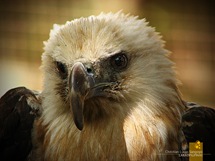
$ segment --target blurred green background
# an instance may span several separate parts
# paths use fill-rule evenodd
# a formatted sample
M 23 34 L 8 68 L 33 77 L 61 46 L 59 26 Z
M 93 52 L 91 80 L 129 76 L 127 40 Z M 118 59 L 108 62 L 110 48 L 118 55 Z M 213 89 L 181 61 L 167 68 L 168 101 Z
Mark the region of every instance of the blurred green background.
M 42 90 L 42 76 L 39 68 L 41 61 L 41 55 L 43 51 L 43 41 L 47 40 L 51 29 L 54 23 L 63 24 L 67 21 L 76 18 L 87 16 L 94 14 L 98 14 L 102 11 L 107 12 L 111 11 L 114 12 L 121 10 L 126 13 L 137 15 L 141 18 L 146 18 L 150 23 L 150 25 L 155 27 L 163 36 L 163 38 L 166 42 L 166 48 L 172 52 L 171 58 L 176 64 L 176 68 L 178 72 L 178 77 L 182 82 L 180 89 L 184 99 L 197 102 L 206 105 L 215 107 L 215 29 L 215 7 L 211 0 L 198 1 L 190 0 L 100 0 L 0 0 L 0 96 L 12 87 L 21 86 L 25 86 L 31 89 Z

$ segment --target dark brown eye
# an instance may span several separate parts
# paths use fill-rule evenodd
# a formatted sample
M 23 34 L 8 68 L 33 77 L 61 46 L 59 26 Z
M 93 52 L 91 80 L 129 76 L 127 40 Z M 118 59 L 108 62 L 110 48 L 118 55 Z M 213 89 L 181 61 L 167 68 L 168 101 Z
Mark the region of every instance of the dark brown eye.
M 126 54 L 122 53 L 118 53 L 120 54 L 117 54 L 111 57 L 110 62 L 113 68 L 117 70 L 122 70 L 127 67 L 128 62 L 128 58 L 127 58 Z
M 68 78 L 67 77 L 67 73 L 68 73 L 66 65 L 60 62 L 56 61 L 56 67 L 58 72 L 62 79 Z

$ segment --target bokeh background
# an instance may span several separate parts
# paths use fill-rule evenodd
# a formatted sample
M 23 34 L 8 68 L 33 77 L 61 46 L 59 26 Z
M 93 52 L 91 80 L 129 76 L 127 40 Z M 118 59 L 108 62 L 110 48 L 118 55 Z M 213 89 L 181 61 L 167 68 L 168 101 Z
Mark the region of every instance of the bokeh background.
M 67 21 L 76 18 L 87 16 L 94 14 L 98 14 L 102 11 L 107 12 L 111 11 L 114 12 L 121 10 L 126 13 L 137 15 L 141 18 L 146 18 L 150 23 L 150 25 L 156 27 L 156 30 L 162 34 L 163 38 L 166 42 L 166 48 L 172 52 L 171 58 L 176 64 L 176 68 L 178 72 L 178 77 L 182 83 L 180 89 L 184 99 L 201 103 L 202 104 L 215 107 L 215 16 L 215 7 L 212 0 L 135 0 L 0 0 L 0 97 L 9 89 L 18 86 L 25 86 L 31 89 L 42 90 L 42 76 L 39 68 L 41 61 L 41 55 L 43 51 L 43 41 L 47 40 L 49 36 L 49 32 L 54 23 L 63 24 Z

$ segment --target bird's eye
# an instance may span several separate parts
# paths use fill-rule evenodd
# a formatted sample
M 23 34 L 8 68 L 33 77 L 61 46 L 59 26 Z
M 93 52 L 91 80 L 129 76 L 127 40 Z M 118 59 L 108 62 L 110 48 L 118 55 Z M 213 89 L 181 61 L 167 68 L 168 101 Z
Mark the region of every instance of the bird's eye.
M 118 53 L 120 54 L 117 54 L 111 57 L 110 62 L 110 63 L 114 69 L 118 70 L 122 70 L 127 67 L 128 62 L 128 58 L 127 58 L 126 54 L 122 53 Z
M 63 79 L 67 78 L 67 73 L 68 73 L 66 65 L 60 62 L 56 61 L 56 68 L 58 72 L 62 79 L 63 77 Z

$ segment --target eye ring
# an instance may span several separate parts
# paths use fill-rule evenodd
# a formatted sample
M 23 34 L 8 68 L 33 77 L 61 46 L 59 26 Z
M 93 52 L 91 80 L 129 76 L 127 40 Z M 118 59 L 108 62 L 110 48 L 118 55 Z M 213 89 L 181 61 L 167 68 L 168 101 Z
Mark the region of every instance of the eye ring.
M 110 58 L 110 63 L 112 67 L 116 70 L 122 70 L 126 68 L 128 64 L 128 59 L 126 54 L 122 52 L 120 53 L 119 53 L 115 55 Z
M 67 78 L 68 72 L 66 65 L 61 62 L 57 61 L 55 62 L 57 71 L 61 77 L 63 79 Z

